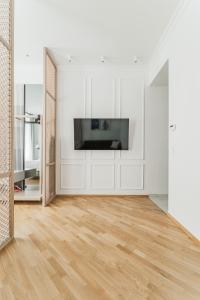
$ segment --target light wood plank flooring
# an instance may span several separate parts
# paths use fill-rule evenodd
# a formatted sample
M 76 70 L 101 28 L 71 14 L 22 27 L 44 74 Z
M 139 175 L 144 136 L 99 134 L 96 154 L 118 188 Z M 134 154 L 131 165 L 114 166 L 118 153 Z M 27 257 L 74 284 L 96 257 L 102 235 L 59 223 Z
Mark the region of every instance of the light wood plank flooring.
M 0 253 L 0 300 L 14 300 L 12 299 L 27 300 L 31 299 L 44 300 L 159 300 L 200 300 L 200 248 L 196 245 L 157 207 L 146 197 L 98 197 L 88 196 L 78 197 L 58 198 L 49 206 L 45 208 L 37 204 L 19 204 L 15 205 L 16 224 L 15 241 Z

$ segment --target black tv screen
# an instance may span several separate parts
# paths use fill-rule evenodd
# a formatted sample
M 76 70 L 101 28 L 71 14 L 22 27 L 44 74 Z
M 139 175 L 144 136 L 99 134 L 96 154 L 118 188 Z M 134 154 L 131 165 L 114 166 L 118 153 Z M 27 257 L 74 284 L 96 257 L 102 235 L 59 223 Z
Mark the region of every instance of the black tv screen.
M 129 119 L 99 119 L 95 118 L 91 119 L 76 118 L 74 121 L 74 149 L 77 150 L 128 150 L 129 134 Z

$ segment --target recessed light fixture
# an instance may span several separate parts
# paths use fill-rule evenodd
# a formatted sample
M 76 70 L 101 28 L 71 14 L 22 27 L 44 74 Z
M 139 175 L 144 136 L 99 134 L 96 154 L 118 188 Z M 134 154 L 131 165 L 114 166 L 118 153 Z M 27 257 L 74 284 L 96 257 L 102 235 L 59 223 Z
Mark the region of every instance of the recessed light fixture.
M 30 56 L 29 52 L 28 54 L 27 52 L 26 57 L 29 58 Z
M 67 59 L 70 64 L 72 62 L 72 58 L 71 55 L 69 55 L 68 54 Z
M 134 56 L 133 61 L 136 65 L 139 61 L 139 57 L 138 56 Z
M 105 57 L 103 56 L 100 57 L 100 62 L 103 63 L 105 62 Z

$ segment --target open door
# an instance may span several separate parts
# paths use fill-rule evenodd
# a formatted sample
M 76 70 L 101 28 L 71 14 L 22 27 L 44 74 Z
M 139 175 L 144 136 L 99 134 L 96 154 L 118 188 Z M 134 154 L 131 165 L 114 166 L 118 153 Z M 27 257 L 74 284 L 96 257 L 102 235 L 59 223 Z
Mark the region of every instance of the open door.
M 44 52 L 44 97 L 43 124 L 43 185 L 42 189 L 43 201 L 43 205 L 48 205 L 54 198 L 56 194 L 56 85 L 57 73 L 56 66 L 54 62 L 47 49 L 45 47 Z
M 0 249 L 1 249 L 12 240 L 14 231 L 14 218 L 13 214 L 14 210 L 14 204 L 13 165 L 13 1 L 9 0 L 0 0 Z

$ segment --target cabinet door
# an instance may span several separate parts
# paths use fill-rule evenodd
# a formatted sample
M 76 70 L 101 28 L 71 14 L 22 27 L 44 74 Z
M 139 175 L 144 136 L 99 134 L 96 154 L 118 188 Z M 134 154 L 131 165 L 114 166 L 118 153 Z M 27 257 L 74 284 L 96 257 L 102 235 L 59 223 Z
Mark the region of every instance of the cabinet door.
M 56 66 L 54 62 L 47 49 L 45 47 L 44 52 L 44 98 L 45 96 L 44 102 L 43 125 L 43 187 L 42 185 L 43 191 L 43 205 L 48 205 L 54 198 L 56 194 L 56 85 L 57 73 Z
M 13 2 L 10 0 L 0 0 L 0 249 L 1 249 L 12 240 L 14 229 L 14 205 L 13 162 Z

